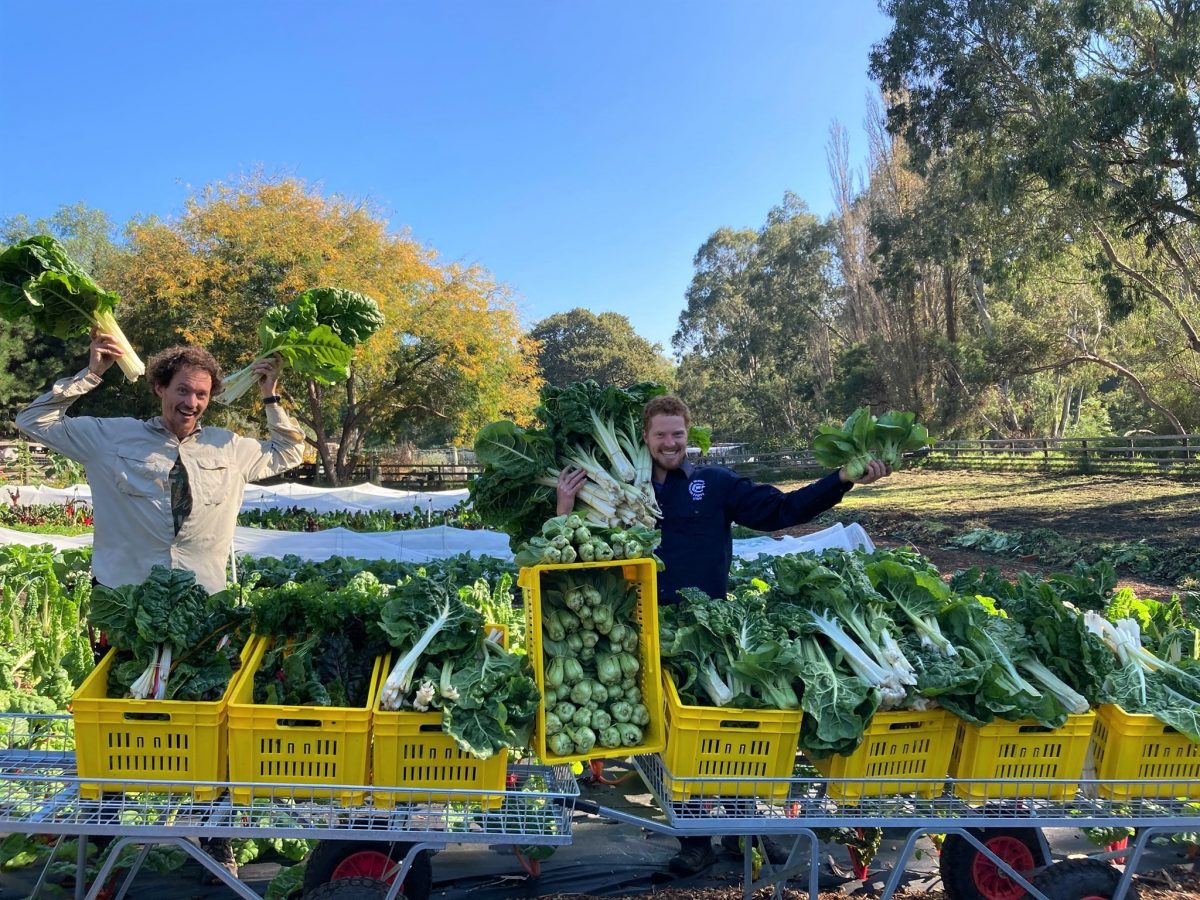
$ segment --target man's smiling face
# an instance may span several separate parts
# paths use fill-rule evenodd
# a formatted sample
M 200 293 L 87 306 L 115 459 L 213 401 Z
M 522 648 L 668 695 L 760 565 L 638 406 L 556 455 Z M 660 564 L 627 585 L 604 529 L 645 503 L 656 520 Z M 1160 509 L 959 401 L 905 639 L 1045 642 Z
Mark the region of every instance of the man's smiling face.
M 654 415 L 645 430 L 643 437 L 656 468 L 664 475 L 671 470 L 678 469 L 686 459 L 688 427 L 683 415 Z
M 201 416 L 209 404 L 212 382 L 210 374 L 203 369 L 185 366 L 178 370 L 167 387 L 156 386 L 155 391 L 162 400 L 161 418 L 164 425 L 182 441 L 197 428 Z

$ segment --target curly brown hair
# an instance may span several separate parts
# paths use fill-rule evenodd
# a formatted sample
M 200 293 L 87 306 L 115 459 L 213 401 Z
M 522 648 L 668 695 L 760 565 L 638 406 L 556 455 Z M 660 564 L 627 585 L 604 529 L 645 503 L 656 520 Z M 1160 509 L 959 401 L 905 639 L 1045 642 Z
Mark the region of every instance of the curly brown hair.
M 686 404 L 677 397 L 668 395 L 655 397 L 648 401 L 643 410 L 643 431 L 648 433 L 650 422 L 655 415 L 680 416 L 684 419 L 685 425 L 690 425 L 690 412 Z
M 152 388 L 169 386 L 176 374 L 184 368 L 195 368 L 206 372 L 210 375 L 212 383 L 210 396 L 215 396 L 220 393 L 222 386 L 222 377 L 220 365 L 210 352 L 202 347 L 172 346 L 155 354 L 148 360 L 146 369 L 148 380 Z

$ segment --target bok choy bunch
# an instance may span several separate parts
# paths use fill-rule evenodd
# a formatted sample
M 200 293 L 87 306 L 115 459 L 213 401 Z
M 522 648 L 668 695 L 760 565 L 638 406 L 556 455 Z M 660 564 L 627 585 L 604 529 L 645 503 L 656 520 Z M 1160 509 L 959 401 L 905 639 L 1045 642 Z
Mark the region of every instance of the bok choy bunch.
M 925 427 L 916 423 L 914 413 L 891 411 L 875 418 L 866 406 L 853 411 L 841 427 L 820 426 L 811 446 L 814 457 L 821 465 L 836 469 L 845 468 L 851 479 L 860 478 L 872 460 L 881 460 L 893 468 L 899 468 L 905 452 L 921 449 L 932 442 Z

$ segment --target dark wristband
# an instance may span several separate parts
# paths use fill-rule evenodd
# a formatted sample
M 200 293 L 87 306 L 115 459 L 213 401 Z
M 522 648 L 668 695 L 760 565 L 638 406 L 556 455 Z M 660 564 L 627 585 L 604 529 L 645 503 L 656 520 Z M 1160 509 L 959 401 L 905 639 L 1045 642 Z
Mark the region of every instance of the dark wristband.
M 279 395 L 272 395 L 261 398 L 264 405 L 272 404 L 276 404 L 281 402 L 283 398 Z

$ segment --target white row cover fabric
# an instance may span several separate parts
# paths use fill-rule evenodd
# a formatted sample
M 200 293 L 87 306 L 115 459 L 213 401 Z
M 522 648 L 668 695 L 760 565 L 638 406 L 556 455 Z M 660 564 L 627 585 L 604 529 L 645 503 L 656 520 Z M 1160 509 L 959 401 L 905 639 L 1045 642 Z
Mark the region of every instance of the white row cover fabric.
M 235 529 L 234 554 L 255 557 L 295 555 L 305 560 L 322 561 L 335 556 L 422 562 L 468 553 L 475 556 L 493 556 L 507 561 L 512 559 L 506 534 L 485 530 L 468 530 L 440 526 L 432 528 L 387 532 L 359 533 L 340 528 L 308 533 L 239 527 Z M 801 537 L 762 537 L 734 541 L 734 553 L 742 559 L 755 559 L 761 554 L 772 555 L 806 551 L 813 552 L 828 548 L 873 550 L 875 545 L 856 522 L 846 527 L 840 523 L 816 533 Z M 59 550 L 91 546 L 91 535 L 67 536 L 43 535 L 0 528 L 0 544 L 21 544 L 27 546 L 50 543 Z
M 359 485 L 335 488 L 324 488 L 294 483 L 286 483 L 270 486 L 250 485 L 246 488 L 241 509 L 245 511 L 297 507 L 317 513 L 379 510 L 407 513 L 417 509 L 424 512 L 439 512 L 450 509 L 468 499 L 468 491 L 464 489 L 436 492 L 405 491 L 389 489 L 368 482 Z M 64 505 L 70 502 L 91 504 L 90 486 L 84 483 L 64 488 L 39 487 L 30 485 L 6 485 L 0 486 L 8 495 L 0 494 L 0 500 L 11 500 L 20 505 Z
M 474 556 L 491 556 L 506 560 L 512 560 L 507 534 L 489 531 L 456 529 L 446 525 L 431 528 L 384 532 L 358 533 L 340 527 L 311 533 L 278 531 L 240 527 L 235 530 L 234 551 L 238 556 L 247 555 L 257 558 L 293 554 L 310 561 L 322 561 L 335 556 L 393 560 L 408 562 L 424 562 L 468 553 Z
M 847 550 L 861 549 L 867 552 L 873 552 L 876 547 L 859 523 L 847 525 L 836 523 L 825 529 L 805 536 L 784 536 L 777 538 L 766 536 L 733 541 L 733 553 L 741 559 L 752 560 L 763 554 L 772 556 L 803 552 L 815 552 L 832 548 Z
M 233 552 L 254 557 L 296 555 L 308 560 L 321 561 L 336 555 L 415 562 L 426 561 L 466 553 L 512 559 L 506 534 L 482 530 L 464 530 L 441 526 L 407 531 L 359 533 L 340 528 L 308 533 L 238 527 L 235 532 Z M 324 488 L 292 483 L 269 486 L 251 485 L 246 488 L 242 511 L 297 507 L 314 512 L 385 510 L 395 512 L 441 512 L 468 500 L 467 489 L 437 492 L 403 491 L 384 488 L 369 482 L 349 487 Z M 733 541 L 734 554 L 750 561 L 761 554 L 776 555 L 833 548 L 874 550 L 874 544 L 859 524 L 836 524 L 819 532 L 799 537 L 760 537 Z M 91 488 L 85 483 L 63 488 L 3 485 L 8 498 L 21 505 L 91 503 Z M 60 549 L 91 546 L 91 535 L 67 537 L 26 533 L 0 528 L 0 544 L 51 544 Z

